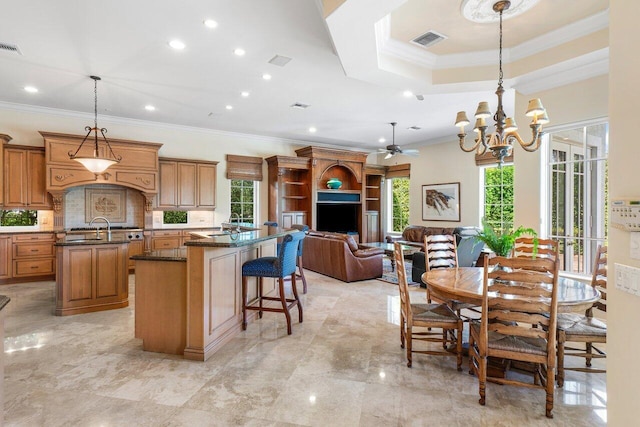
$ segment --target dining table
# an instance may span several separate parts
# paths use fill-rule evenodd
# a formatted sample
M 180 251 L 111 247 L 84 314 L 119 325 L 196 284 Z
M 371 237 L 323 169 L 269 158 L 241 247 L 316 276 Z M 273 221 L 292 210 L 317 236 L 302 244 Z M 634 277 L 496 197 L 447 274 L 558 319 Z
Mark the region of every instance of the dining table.
M 421 277 L 422 281 L 426 284 L 432 296 L 438 299 L 446 301 L 456 301 L 473 304 L 477 306 L 482 306 L 484 267 L 459 267 L 457 268 L 448 268 L 436 269 L 425 272 Z M 600 297 L 600 292 L 588 283 L 566 277 L 558 276 L 558 313 L 575 312 L 583 312 L 592 306 Z

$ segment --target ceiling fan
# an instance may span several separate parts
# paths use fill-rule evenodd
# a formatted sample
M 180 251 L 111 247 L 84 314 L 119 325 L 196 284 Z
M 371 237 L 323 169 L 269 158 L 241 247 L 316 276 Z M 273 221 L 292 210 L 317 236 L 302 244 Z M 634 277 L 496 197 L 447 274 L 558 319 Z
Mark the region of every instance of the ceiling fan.
M 387 146 L 386 149 L 379 149 L 379 153 L 387 153 L 384 159 L 388 159 L 398 154 L 402 154 L 412 156 L 419 156 L 419 151 L 415 149 L 410 149 L 402 150 L 399 146 L 395 144 L 395 126 L 398 124 L 395 122 L 391 122 L 392 127 L 393 131 L 393 135 L 392 144 Z

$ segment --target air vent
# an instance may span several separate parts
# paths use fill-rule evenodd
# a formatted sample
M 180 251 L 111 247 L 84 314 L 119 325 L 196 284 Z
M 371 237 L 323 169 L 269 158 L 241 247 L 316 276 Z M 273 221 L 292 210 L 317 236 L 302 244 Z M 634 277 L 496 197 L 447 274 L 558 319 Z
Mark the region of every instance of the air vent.
M 416 131 L 418 130 L 421 130 L 421 127 L 417 126 L 412 126 L 406 129 Z
M 292 108 L 305 109 L 309 107 L 310 105 L 302 103 L 297 102 L 289 106 Z
M 0 51 L 5 51 L 13 53 L 20 55 L 22 55 L 22 53 L 17 45 L 12 44 L 8 43 L 0 42 Z
M 432 30 L 420 35 L 411 41 L 424 47 L 429 47 L 447 38 L 447 37 Z
M 268 61 L 271 64 L 282 67 L 286 65 L 292 58 L 287 57 L 279 55 L 275 55 L 272 59 Z

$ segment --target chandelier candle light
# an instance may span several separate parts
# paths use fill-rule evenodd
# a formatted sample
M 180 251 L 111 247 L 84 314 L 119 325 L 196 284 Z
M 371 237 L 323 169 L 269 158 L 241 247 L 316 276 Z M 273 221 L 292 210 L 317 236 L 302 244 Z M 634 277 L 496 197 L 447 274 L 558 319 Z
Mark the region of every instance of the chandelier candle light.
M 500 30 L 499 61 L 499 74 L 498 87 L 495 93 L 498 98 L 498 105 L 496 113 L 493 117 L 495 122 L 495 132 L 488 134 L 486 120 L 492 115 L 487 102 L 480 102 L 475 114 L 476 122 L 473 130 L 479 134 L 470 148 L 465 147 L 465 126 L 470 123 L 464 111 L 458 111 L 455 126 L 460 128 L 459 138 L 460 148 L 467 153 L 476 150 L 479 155 L 484 154 L 488 148 L 498 160 L 499 166 L 512 151 L 513 145 L 516 140 L 523 149 L 529 152 L 535 152 L 541 145 L 542 125 L 547 124 L 549 119 L 540 99 L 533 99 L 529 101 L 526 116 L 533 118 L 530 127 L 532 131 L 532 138 L 531 142 L 525 142 L 517 132 L 517 126 L 514 119 L 506 116 L 503 109 L 502 98 L 504 91 L 503 87 L 502 52 L 502 13 L 510 7 L 511 1 L 498 1 L 493 6 L 493 10 L 499 14 Z
M 111 166 L 121 161 L 121 156 L 116 156 L 113 151 L 105 135 L 107 128 L 98 128 L 97 121 L 97 81 L 102 79 L 97 76 L 90 76 L 94 81 L 94 127 L 88 126 L 85 127 L 86 135 L 75 153 L 68 152 L 70 159 L 77 161 L 83 165 L 88 170 L 96 174 L 102 173 Z M 92 132 L 94 132 L 94 141 L 93 156 L 83 155 L 80 151 Z M 98 144 L 98 132 L 99 130 L 106 145 L 103 156 L 100 155 Z

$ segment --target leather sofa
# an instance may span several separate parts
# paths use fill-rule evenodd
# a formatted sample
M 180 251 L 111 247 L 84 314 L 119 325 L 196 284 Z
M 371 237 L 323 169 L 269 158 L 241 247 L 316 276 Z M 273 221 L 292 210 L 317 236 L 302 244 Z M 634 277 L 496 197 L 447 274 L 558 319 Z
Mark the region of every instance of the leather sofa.
M 397 241 L 407 245 L 420 247 L 421 251 L 417 252 L 412 255 L 412 280 L 420 284 L 425 287 L 421 280 L 421 276 L 426 270 L 424 247 L 424 237 L 427 235 L 452 234 L 456 237 L 458 260 L 459 267 L 468 267 L 475 266 L 477 261 L 484 246 L 482 242 L 474 238 L 482 229 L 473 226 L 467 227 L 446 228 L 440 227 L 428 227 L 413 225 L 409 225 L 403 232 L 402 237 L 395 237 L 387 236 L 387 242 Z
M 369 248 L 359 245 L 352 236 L 345 234 L 313 231 L 309 231 L 305 240 L 302 258 L 304 268 L 332 277 L 345 282 L 350 282 L 375 278 L 382 276 L 383 268 L 383 249 L 377 248 Z

